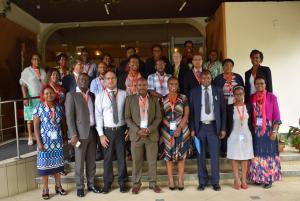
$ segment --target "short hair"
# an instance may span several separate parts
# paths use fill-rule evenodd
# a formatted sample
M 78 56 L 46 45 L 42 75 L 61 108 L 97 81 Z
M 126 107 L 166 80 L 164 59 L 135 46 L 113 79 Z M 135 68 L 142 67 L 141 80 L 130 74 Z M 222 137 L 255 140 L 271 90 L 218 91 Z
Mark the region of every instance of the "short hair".
M 233 94 L 236 90 L 240 90 L 245 91 L 243 86 L 242 85 L 238 85 L 233 88 Z
M 111 70 L 109 70 L 105 72 L 104 76 L 108 75 L 106 74 L 108 73 L 112 73 L 117 77 L 115 72 Z
M 139 56 L 135 54 L 134 54 L 130 56 L 128 60 L 129 62 L 131 59 L 135 59 L 139 60 Z
M 62 58 L 68 59 L 68 56 L 64 53 L 59 54 L 56 58 L 57 61 L 58 63 L 61 59 Z
M 33 56 L 38 56 L 40 60 L 42 57 L 40 56 L 42 55 L 37 52 L 33 52 L 30 56 L 30 62 L 32 60 Z
M 206 69 L 204 69 L 201 73 L 201 77 L 205 75 L 210 75 L 212 78 L 212 75 L 210 71 Z
M 72 63 L 72 66 L 74 66 L 78 64 L 78 63 L 82 63 L 82 59 L 79 57 L 78 57 L 74 59 Z
M 79 74 L 78 77 L 78 78 L 82 76 L 86 76 L 89 77 L 89 75 L 85 72 L 83 72 Z
M 256 54 L 260 54 L 259 55 L 261 59 L 261 63 L 263 61 L 264 57 L 263 53 L 260 51 L 256 49 L 252 50 L 250 54 L 250 58 Z
M 143 77 L 141 77 L 138 79 L 138 83 L 140 81 L 146 81 L 147 83 L 147 79 Z
M 88 50 L 86 48 L 82 48 L 84 49 L 81 49 L 81 53 L 85 52 L 89 54 Z
M 167 84 L 169 84 L 169 82 L 173 80 L 177 80 L 178 82 L 178 80 L 175 76 L 171 76 L 167 81 Z
M 154 49 L 154 48 L 158 48 L 162 51 L 163 51 L 163 47 L 159 44 L 154 44 L 152 47 L 152 53 Z
M 264 80 L 264 81 L 266 85 L 266 78 L 263 76 L 257 76 L 254 81 L 255 84 L 257 80 Z
M 108 53 L 104 53 L 102 57 L 103 60 L 105 56 L 106 58 L 106 56 L 110 58 L 111 60 L 112 58 L 112 56 Z
M 155 66 L 158 61 L 163 61 L 166 65 L 166 61 L 162 58 L 159 58 L 159 59 L 155 61 Z
M 44 98 L 44 92 L 46 89 L 50 89 L 54 92 L 55 92 L 53 88 L 48 84 L 46 84 L 42 86 L 40 90 L 40 100 L 41 102 L 45 102 L 46 100 Z
M 60 73 L 58 69 L 56 68 L 49 68 L 47 71 L 46 78 L 49 83 L 51 78 L 51 77 L 53 73 L 53 72 L 57 72 L 59 75 L 60 77 Z
M 192 47 L 194 45 L 192 41 L 191 40 L 187 40 L 184 42 L 184 46 L 187 46 L 185 45 L 189 43 L 192 44 Z
M 222 65 L 223 66 L 228 62 L 232 64 L 234 67 L 234 63 L 232 59 L 228 58 L 227 58 L 223 60 Z
M 203 55 L 199 53 L 195 53 L 193 56 L 193 60 L 195 56 L 201 56 L 202 60 L 203 59 Z
M 131 46 L 130 46 L 126 48 L 126 52 L 127 51 L 131 49 L 134 50 L 135 54 L 136 52 L 136 51 L 135 47 Z
M 101 61 L 99 63 L 98 61 L 97 67 L 101 64 L 105 65 L 107 68 L 107 64 L 105 62 Z

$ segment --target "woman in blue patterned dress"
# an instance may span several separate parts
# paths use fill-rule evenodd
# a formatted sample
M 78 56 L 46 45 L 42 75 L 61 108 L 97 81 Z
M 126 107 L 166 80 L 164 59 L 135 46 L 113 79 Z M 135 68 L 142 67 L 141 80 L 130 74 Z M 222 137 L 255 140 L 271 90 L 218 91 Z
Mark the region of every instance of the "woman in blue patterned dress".
M 60 172 L 64 171 L 64 153 L 63 148 L 65 136 L 62 131 L 66 134 L 66 127 L 63 108 L 60 104 L 56 104 L 55 97 L 56 99 L 56 95 L 52 87 L 48 85 L 42 87 L 40 95 L 40 101 L 36 107 L 33 113 L 34 117 L 34 128 L 35 136 L 37 140 L 37 145 L 38 149 L 37 154 L 37 164 L 38 174 L 42 176 L 43 182 L 43 193 L 42 195 L 43 199 L 49 199 L 48 176 L 53 174 L 55 178 L 55 189 L 56 193 L 62 195 L 66 195 L 66 191 L 62 188 L 61 183 L 61 177 Z

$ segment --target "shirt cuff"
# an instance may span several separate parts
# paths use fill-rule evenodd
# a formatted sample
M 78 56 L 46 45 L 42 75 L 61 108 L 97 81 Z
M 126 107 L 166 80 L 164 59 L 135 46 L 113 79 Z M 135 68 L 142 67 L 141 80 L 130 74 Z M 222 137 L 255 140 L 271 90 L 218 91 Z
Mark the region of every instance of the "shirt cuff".
M 103 128 L 97 128 L 99 127 L 96 128 L 99 136 L 103 136 L 104 135 Z

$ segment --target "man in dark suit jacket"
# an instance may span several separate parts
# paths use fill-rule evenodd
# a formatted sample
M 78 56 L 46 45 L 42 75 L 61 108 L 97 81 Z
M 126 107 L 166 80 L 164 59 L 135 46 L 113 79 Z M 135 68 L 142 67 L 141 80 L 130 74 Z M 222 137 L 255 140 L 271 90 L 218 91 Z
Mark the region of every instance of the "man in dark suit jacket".
M 191 70 L 187 70 L 184 76 L 183 87 L 182 93 L 186 95 L 187 96 L 189 96 L 191 89 L 193 89 L 195 87 L 200 85 L 200 77 L 202 70 L 202 66 L 203 60 L 202 55 L 198 54 L 195 54 L 193 57 L 192 64 L 193 62 L 193 67 Z
M 89 82 L 89 76 L 85 73 L 80 73 L 78 79 L 78 87 L 76 88 L 76 92 L 71 92 L 67 93 L 65 104 L 66 116 L 69 134 L 71 137 L 71 143 L 75 148 L 75 170 L 77 193 L 78 197 L 84 197 L 84 164 L 86 163 L 87 186 L 89 191 L 93 191 L 95 193 L 100 193 L 101 191 L 95 186 L 95 182 L 96 164 L 95 165 L 96 138 L 97 136 L 95 128 L 95 123 L 94 106 L 95 98 L 93 93 L 89 92 L 88 88 Z
M 161 45 L 155 44 L 157 45 L 153 45 L 152 50 L 152 57 L 147 59 L 145 65 L 143 66 L 141 66 L 140 71 L 143 77 L 147 79 L 149 75 L 155 73 L 156 71 L 156 67 L 155 69 L 156 64 L 156 60 L 157 61 L 161 59 L 166 63 L 165 71 L 167 74 L 171 74 L 172 65 L 170 63 L 168 59 L 164 56 L 162 56 L 162 52 L 163 50 Z
M 146 149 L 146 153 L 148 164 L 149 188 L 158 193 L 161 191 L 159 187 L 156 184 L 157 157 L 158 151 L 158 144 L 159 136 L 158 127 L 162 120 L 162 116 L 159 103 L 157 98 L 151 95 L 147 95 L 148 86 L 146 78 L 140 78 L 137 84 L 138 94 L 133 95 L 126 97 L 125 112 L 125 118 L 127 125 L 129 128 L 129 135 L 131 143 L 131 151 L 133 159 L 133 169 L 132 173 L 133 181 L 133 186 L 132 193 L 136 195 L 139 191 L 141 186 L 142 166 L 143 168 L 144 154 Z M 136 107 L 139 105 L 141 107 Z
M 196 137 L 200 139 L 201 145 L 201 152 L 197 154 L 198 168 L 198 175 L 199 183 L 198 190 L 203 191 L 208 183 L 208 175 L 206 165 L 206 143 L 208 143 L 209 150 L 211 158 L 211 183 L 215 191 L 220 191 L 221 189 L 219 182 L 220 177 L 219 174 L 219 153 L 220 139 L 223 139 L 225 137 L 226 121 L 226 110 L 224 98 L 222 90 L 212 85 L 211 86 L 212 77 L 210 71 L 204 69 L 201 74 L 201 85 L 191 90 L 190 97 L 190 122 L 191 135 Z

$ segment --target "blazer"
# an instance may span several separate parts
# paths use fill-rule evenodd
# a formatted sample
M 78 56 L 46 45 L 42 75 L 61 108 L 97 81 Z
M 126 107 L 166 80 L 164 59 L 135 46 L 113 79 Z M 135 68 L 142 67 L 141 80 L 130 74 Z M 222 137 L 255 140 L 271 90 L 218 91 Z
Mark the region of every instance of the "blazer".
M 202 87 L 201 85 L 192 89 L 190 95 L 189 101 L 190 109 L 190 116 L 189 120 L 190 130 L 199 133 L 200 129 L 201 114 L 202 104 L 201 102 L 202 98 Z M 212 92 L 214 109 L 214 113 L 216 122 L 217 132 L 218 133 L 221 131 L 226 131 L 226 109 L 223 91 L 217 87 L 216 88 L 213 84 L 212 87 Z
M 223 72 L 222 74 L 218 75 L 214 80 L 213 82 L 215 86 L 222 88 L 223 88 L 224 84 L 225 86 L 226 80 L 223 78 L 224 74 Z M 234 76 L 238 86 L 243 86 L 244 88 L 244 83 L 243 79 L 239 74 L 235 73 L 233 73 Z
M 117 88 L 120 89 L 127 91 L 126 90 L 126 84 L 125 84 L 128 74 L 128 72 L 122 72 L 124 73 L 120 73 L 118 76 L 117 83 Z
M 229 104 L 231 105 L 227 105 L 226 114 L 227 118 L 226 119 L 227 123 L 226 124 L 226 133 L 227 137 L 229 137 L 231 133 L 233 128 L 233 124 L 234 106 L 233 104 Z M 246 104 L 246 109 L 248 109 L 244 112 L 247 112 L 249 116 L 248 123 L 249 130 L 250 130 L 252 135 L 254 134 L 253 117 L 253 108 L 252 104 Z
M 76 90 L 77 85 L 75 77 L 73 73 L 71 73 L 69 74 L 64 77 L 63 76 L 62 85 L 66 90 L 68 92 L 75 92 Z
M 153 57 L 147 59 L 145 65 L 142 67 L 140 67 L 140 71 L 142 75 L 144 78 L 148 78 L 149 75 L 154 73 L 156 72 L 155 65 L 156 65 Z M 162 60 L 164 60 L 166 64 L 165 68 L 165 72 L 168 74 L 171 74 L 172 65 L 170 63 L 168 59 L 164 56 L 163 55 Z
M 70 92 L 66 94 L 65 106 L 66 120 L 68 128 L 69 137 L 76 136 L 80 139 L 88 139 L 90 128 L 90 113 L 87 105 L 81 93 L 74 92 Z M 95 101 L 95 97 L 93 93 L 89 91 L 89 95 L 92 101 L 92 102 L 94 106 Z
M 190 94 L 191 89 L 192 89 L 200 85 L 194 74 L 192 69 L 191 69 L 187 71 L 186 72 L 184 76 L 183 91 L 181 92 L 187 96 L 191 95 Z
M 181 65 L 180 63 L 179 75 L 178 73 L 178 78 L 180 93 L 183 93 L 184 89 L 184 79 L 185 73 L 189 70 L 188 66 L 182 63 Z M 172 75 L 174 75 L 174 71 L 175 65 L 172 65 L 171 74 Z
M 129 129 L 129 133 L 130 141 L 137 141 L 141 138 L 137 135 L 137 133 L 140 128 L 140 114 L 139 99 L 139 95 L 136 94 L 134 95 L 127 96 L 125 106 L 125 120 Z M 162 120 L 162 115 L 160 105 L 157 98 L 151 95 L 148 95 L 148 124 L 148 128 L 150 131 L 149 139 L 152 141 L 157 142 L 159 139 L 159 132 L 158 128 Z
M 259 66 L 257 70 L 257 72 L 256 76 L 261 76 L 265 78 L 266 84 L 266 90 L 269 92 L 273 92 L 272 85 L 272 77 L 270 68 L 265 66 Z M 249 80 L 252 72 L 252 68 L 245 72 L 245 101 L 248 102 L 249 102 L 251 97 L 250 82 Z

